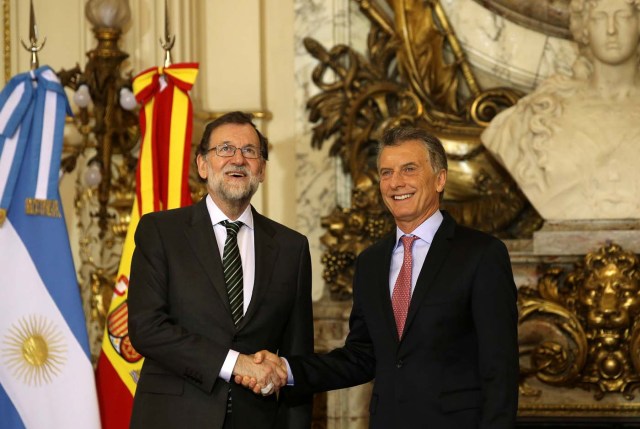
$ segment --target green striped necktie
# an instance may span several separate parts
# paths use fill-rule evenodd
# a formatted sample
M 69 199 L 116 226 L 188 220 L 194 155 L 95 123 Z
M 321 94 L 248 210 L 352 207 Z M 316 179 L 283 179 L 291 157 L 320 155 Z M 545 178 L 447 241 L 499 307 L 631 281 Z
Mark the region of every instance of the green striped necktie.
M 243 223 L 239 221 L 236 222 L 224 221 L 220 223 L 227 228 L 227 237 L 225 243 L 223 257 L 223 263 L 224 277 L 233 319 L 236 326 L 238 325 L 243 316 L 243 282 L 242 263 L 239 249 L 237 241 L 237 235 Z

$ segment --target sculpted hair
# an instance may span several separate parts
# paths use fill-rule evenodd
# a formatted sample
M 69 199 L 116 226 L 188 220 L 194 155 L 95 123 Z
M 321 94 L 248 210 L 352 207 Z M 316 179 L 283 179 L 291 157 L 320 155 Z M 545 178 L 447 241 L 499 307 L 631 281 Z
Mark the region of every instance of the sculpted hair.
M 572 0 L 570 4 L 570 30 L 574 40 L 580 44 L 588 44 L 588 38 L 587 29 L 590 9 L 594 8 L 600 1 L 608 1 L 606 0 Z M 640 0 L 626 0 L 626 2 L 634 8 L 636 12 L 640 12 Z
M 226 124 L 237 124 L 241 125 L 246 124 L 250 124 L 255 130 L 258 136 L 260 144 L 260 152 L 261 156 L 265 161 L 268 160 L 268 140 L 257 128 L 253 121 L 253 115 L 239 111 L 235 111 L 226 114 L 208 123 L 196 151 L 196 155 L 206 155 L 209 148 L 209 140 L 212 133 L 216 128 Z
M 448 171 L 448 165 L 445 151 L 441 142 L 437 137 L 422 129 L 413 127 L 403 126 L 387 129 L 378 145 L 377 158 L 377 165 L 379 166 L 380 155 L 384 147 L 391 146 L 396 146 L 404 142 L 412 140 L 420 141 L 425 147 L 428 152 L 430 163 L 434 173 L 437 173 L 442 170 Z

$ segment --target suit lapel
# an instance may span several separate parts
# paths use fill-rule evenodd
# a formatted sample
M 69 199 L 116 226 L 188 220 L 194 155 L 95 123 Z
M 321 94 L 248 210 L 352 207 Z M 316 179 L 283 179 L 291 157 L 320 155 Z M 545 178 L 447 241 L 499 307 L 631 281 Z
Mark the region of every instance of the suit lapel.
M 206 202 L 204 198 L 193 207 L 193 215 L 190 223 L 185 230 L 188 242 L 192 247 L 197 258 L 218 294 L 222 302 L 229 314 L 229 321 L 233 326 L 233 321 L 224 279 L 222 263 L 210 216 L 206 206 Z
M 395 244 L 395 227 L 394 232 L 384 239 L 380 256 L 377 266 L 382 268 L 380 271 L 375 271 L 380 273 L 375 281 L 377 285 L 377 290 L 378 300 L 381 305 L 381 313 L 385 319 L 390 333 L 397 343 L 398 341 L 397 329 L 390 295 L 389 274 L 392 254 Z
M 451 246 L 451 240 L 455 231 L 455 222 L 447 212 L 443 211 L 443 221 L 435 235 L 428 252 L 422 268 L 418 277 L 414 291 L 411 299 L 405 327 L 405 332 L 409 330 L 418 310 L 428 291 L 432 286 L 440 268 L 450 252 Z
M 265 217 L 261 215 L 252 207 L 252 211 L 254 222 L 255 273 L 254 284 L 252 296 L 246 313 L 238 327 L 240 329 L 251 319 L 258 309 L 271 282 L 271 279 L 278 253 L 278 246 L 274 238 L 275 231 L 268 223 Z

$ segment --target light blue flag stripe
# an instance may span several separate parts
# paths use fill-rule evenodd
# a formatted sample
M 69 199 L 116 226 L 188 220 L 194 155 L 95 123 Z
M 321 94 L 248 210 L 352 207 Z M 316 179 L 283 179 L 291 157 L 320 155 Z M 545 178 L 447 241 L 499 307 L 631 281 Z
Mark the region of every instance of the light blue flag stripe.
M 8 116 L 6 123 L 3 127 L 0 121 L 0 134 L 10 136 L 14 134 L 22 122 L 26 111 L 30 107 L 33 95 L 32 77 L 36 75 L 28 72 L 14 76 L 3 89 L 0 95 L 0 113 L 5 114 L 5 108 L 12 110 L 10 112 L 6 112 Z M 14 106 L 8 102 L 14 92 L 21 84 L 23 92 L 19 99 L 18 103 Z
M 39 151 L 31 153 L 33 157 L 31 161 L 38 167 L 38 173 L 33 176 L 36 180 L 33 197 L 39 199 L 55 199 L 57 194 L 59 175 L 60 162 L 62 151 L 62 137 L 64 133 L 65 119 L 67 115 L 73 115 L 62 86 L 58 82 L 54 72 L 47 68 L 41 68 L 36 71 L 38 85 L 35 110 L 33 123 L 41 126 L 33 127 L 29 139 L 33 142 L 39 142 Z
M 26 429 L 19 414 L 0 383 L 0 427 L 4 429 Z
M 32 83 L 32 78 L 36 74 L 24 73 L 14 77 L 0 94 L 0 165 L 9 166 L 9 170 L 6 174 L 7 179 L 4 184 L 0 183 L 0 208 L 9 209 L 18 174 L 27 144 L 28 130 L 20 130 L 21 123 L 32 124 L 33 105 L 32 101 L 35 94 Z M 23 131 L 17 135 L 18 139 L 15 150 L 12 154 L 8 154 L 8 139 L 19 131 Z

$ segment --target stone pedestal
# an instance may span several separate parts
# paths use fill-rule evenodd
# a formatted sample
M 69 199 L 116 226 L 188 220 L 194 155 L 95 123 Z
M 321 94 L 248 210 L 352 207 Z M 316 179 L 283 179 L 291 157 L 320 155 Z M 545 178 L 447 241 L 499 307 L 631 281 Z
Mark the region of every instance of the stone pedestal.
M 602 220 L 580 221 L 547 221 L 541 230 L 534 233 L 533 244 L 533 250 L 535 255 L 583 255 L 595 250 L 609 242 L 613 242 L 634 253 L 640 253 L 640 220 Z

